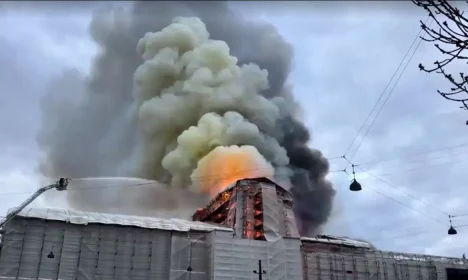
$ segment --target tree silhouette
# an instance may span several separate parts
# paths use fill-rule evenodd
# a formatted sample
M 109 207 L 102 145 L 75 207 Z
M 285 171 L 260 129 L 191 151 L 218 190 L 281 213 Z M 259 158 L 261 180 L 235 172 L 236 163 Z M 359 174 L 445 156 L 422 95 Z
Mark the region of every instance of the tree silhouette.
M 421 27 L 426 35 L 426 39 L 421 36 L 422 40 L 429 42 L 434 42 L 434 45 L 445 58 L 441 61 L 435 61 L 433 67 L 427 68 L 419 63 L 419 69 L 428 73 L 434 72 L 442 75 L 451 83 L 451 89 L 444 91 L 436 90 L 445 99 L 461 103 L 460 108 L 468 110 L 468 77 L 462 72 L 455 77 L 445 68 L 454 61 L 459 61 L 468 60 L 468 56 L 464 56 L 464 52 L 468 47 L 468 18 L 464 16 L 464 12 L 445 0 L 436 1 L 432 0 L 411 0 L 414 4 L 425 9 L 428 13 L 430 18 L 438 26 L 431 28 L 421 20 Z

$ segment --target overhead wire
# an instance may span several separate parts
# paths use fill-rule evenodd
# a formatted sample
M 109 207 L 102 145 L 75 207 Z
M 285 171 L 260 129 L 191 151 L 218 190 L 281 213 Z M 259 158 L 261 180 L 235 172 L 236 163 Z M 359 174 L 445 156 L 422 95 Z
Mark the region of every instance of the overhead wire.
M 376 193 L 381 195 L 403 206 L 407 208 L 436 222 L 443 225 L 447 226 L 447 224 L 435 218 L 409 206 L 387 195 L 381 192 L 380 192 L 373 188 L 367 185 L 361 185 L 371 190 Z
M 382 179 L 368 171 L 361 168 L 362 167 L 356 167 L 359 169 L 370 176 L 395 189 L 414 199 L 439 212 L 449 217 L 449 221 L 451 217 L 452 218 L 468 216 L 468 214 L 454 215 L 452 215 L 445 211 L 411 194 L 400 188 L 399 188 L 385 180 Z M 421 214 L 434 220 L 435 219 L 436 220 L 440 223 L 445 225 L 445 224 L 434 218 L 420 211 L 410 207 L 407 205 L 395 199 L 367 186 L 365 186 L 376 192 L 396 202 Z M 454 228 L 464 227 L 468 225 L 462 225 L 460 226 L 454 226 Z
M 446 215 L 450 215 L 450 214 L 431 204 L 409 193 L 402 189 L 395 186 L 387 181 L 382 179 L 368 171 L 358 167 L 360 170 L 372 177 L 387 185 L 392 188 L 397 190 L 402 193 L 422 203 L 431 208 L 436 210 L 441 213 Z
M 356 136 L 355 136 L 342 157 L 349 163 L 344 170 L 347 174 L 346 169 L 352 164 L 353 169 L 359 165 L 353 165 L 352 161 L 356 155 L 373 126 L 392 94 L 397 85 L 407 68 L 419 47 L 422 41 L 420 37 L 422 30 L 421 30 L 411 45 L 400 64 L 382 93 L 364 122 L 360 128 Z M 397 73 L 403 63 L 418 39 L 420 39 L 396 81 L 372 120 L 351 156 L 347 158 L 348 153 L 364 128 L 370 117 L 383 97 Z M 393 185 L 369 172 L 361 168 L 359 169 L 378 180 L 416 200 L 450 217 L 448 213 L 436 207 Z M 426 214 L 403 203 L 368 186 L 364 186 L 371 190 L 395 202 L 440 224 L 445 225 L 446 224 L 433 217 Z M 433 153 L 434 151 L 431 152 L 419 153 L 419 155 Z M 370 162 L 358 164 L 361 165 L 368 164 Z M 429 16 L 426 20 L 426 25 L 429 18 Z M 372 161 L 375 163 L 379 161 Z M 446 148 L 439 150 L 445 150 Z
M 111 188 L 133 187 L 138 186 L 146 186 L 158 184 L 163 184 L 167 182 L 155 181 L 150 182 L 138 183 L 121 185 L 105 186 L 82 187 L 75 189 L 69 189 L 66 191 L 78 191 L 91 190 Z M 362 185 L 364 186 L 372 191 L 385 197 L 407 208 L 428 218 L 433 220 L 440 224 L 445 225 L 444 223 L 426 214 L 407 205 L 367 185 Z M 35 192 L 17 192 L 15 193 L 6 193 L 0 194 L 1 195 L 26 194 L 30 194 Z M 75 178 L 70 181 L 78 181 L 81 179 L 88 179 L 86 178 Z M 202 178 L 210 177 L 210 174 L 205 176 L 199 176 L 201 180 L 205 180 Z M 454 228 L 463 227 L 467 225 L 463 225 L 461 226 L 457 226 Z M 219 176 L 215 176 L 216 178 L 220 178 Z M 240 172 L 246 172 L 245 170 Z M 461 214 L 457 216 L 462 216 Z M 255 170 L 257 169 L 252 169 Z
M 142 186 L 146 186 L 158 184 L 164 184 L 169 182 L 159 181 L 150 181 L 152 182 L 147 182 L 130 184 L 126 184 L 122 185 L 122 184 L 110 186 L 109 185 L 105 186 L 82 187 L 74 189 L 69 189 L 66 191 L 79 191 L 92 190 L 114 188 L 118 188 Z M 421 214 L 427 217 L 431 217 L 427 215 L 404 204 L 370 187 L 366 186 L 367 187 L 375 192 L 384 196 L 392 200 Z M 211 180 L 213 178 L 220 179 L 224 178 L 218 175 L 217 175 L 207 175 L 194 177 L 189 181 L 192 182 L 195 177 L 198 181 L 202 181 L 208 178 Z M 31 194 L 35 191 L 29 191 L 27 192 L 4 193 L 0 193 L 0 196 L 8 195 L 25 194 Z M 263 168 L 252 169 L 244 170 L 227 174 L 224 174 L 224 176 L 229 175 L 229 176 L 233 175 L 237 173 L 245 172 L 262 169 Z M 89 179 L 87 178 L 71 178 L 71 182 L 75 181 L 79 181 L 83 179 Z M 339 172 L 343 170 L 338 170 L 335 172 Z M 277 176 L 282 174 L 276 174 Z M 288 176 L 291 174 L 287 174 Z
M 442 156 L 428 158 L 415 160 L 413 161 L 409 161 L 404 163 L 391 165 L 387 166 L 384 166 L 384 168 L 390 168 L 403 166 L 413 164 L 415 163 L 426 162 L 424 161 L 428 162 L 433 160 L 442 159 L 447 159 L 445 158 L 450 157 L 467 154 L 468 152 L 468 151 L 466 151 L 462 153 L 451 154 L 441 155 Z M 355 167 L 359 166 L 361 165 L 355 165 Z
M 326 159 L 330 161 L 331 160 L 339 159 L 343 157 L 341 156 L 338 156 L 334 157 L 325 157 Z
M 410 154 L 397 157 L 390 158 L 382 160 L 374 160 L 361 163 L 355 164 L 355 166 L 361 166 L 366 165 L 379 163 L 396 160 L 412 157 L 424 155 L 441 151 L 459 148 L 462 147 L 468 146 L 468 143 L 464 143 L 464 144 L 453 146 L 441 148 L 434 150 L 423 152 Z
M 437 234 L 435 233 L 443 234 L 447 234 L 442 231 L 441 232 L 442 226 L 443 225 L 435 224 L 431 225 L 431 229 L 427 229 L 421 230 L 421 226 L 417 226 L 409 228 L 408 229 L 396 232 L 391 232 L 393 231 L 388 232 L 389 234 L 384 233 L 380 235 L 380 238 L 378 238 L 373 241 L 378 242 L 379 242 L 383 240 L 394 239 L 403 239 L 409 237 L 413 237 L 430 234 Z M 463 227 L 464 227 L 468 226 L 468 224 L 460 226 L 457 227 L 455 225 L 454 228 Z M 436 230 L 432 227 L 436 227 L 437 225 L 437 230 Z M 447 226 L 443 224 L 444 228 Z
M 376 240 L 378 241 L 383 240 L 394 239 L 398 239 L 402 238 L 419 236 L 425 234 L 430 234 L 441 233 L 442 225 L 436 224 L 431 224 L 431 227 L 437 226 L 437 231 L 432 228 L 431 228 L 431 230 L 424 229 L 426 230 L 421 230 L 420 226 L 414 227 L 411 228 L 403 231 L 396 232 L 389 234 L 384 234 L 385 236 L 378 239 Z M 445 229 L 446 225 L 444 225 Z
M 413 227 L 408 231 L 407 229 L 406 231 L 390 235 L 390 238 L 402 238 L 419 236 L 425 234 L 430 234 L 441 233 L 441 228 L 436 230 L 433 229 L 429 230 L 422 230 L 412 231 L 411 229 L 417 229 L 420 227 Z M 452 226 L 455 228 L 465 227 L 468 226 L 468 224 L 464 225 L 458 226 Z M 376 240 L 378 241 L 382 240 L 385 238 L 385 240 L 388 240 L 389 237 L 387 236 L 383 238 L 380 238 Z
M 452 218 L 468 216 L 468 214 L 454 215 L 452 215 L 445 211 L 409 193 L 400 188 L 399 188 L 377 176 L 359 167 L 358 166 L 359 169 L 367 174 L 372 177 L 393 188 L 420 202 L 431 208 L 432 208 L 443 214 L 448 216 L 450 221 L 450 218 Z M 375 192 L 380 194 L 394 201 L 395 202 L 412 210 L 443 225 L 447 225 L 446 224 L 435 218 L 424 213 L 405 204 L 399 201 L 372 188 L 367 185 L 362 185 L 370 189 Z M 458 226 L 453 226 L 454 228 L 458 228 L 468 226 L 468 224 L 464 225 Z
M 362 186 L 367 188 L 378 194 L 379 194 L 401 205 L 409 209 L 426 217 L 442 225 L 447 226 L 447 224 L 431 216 L 409 206 L 392 197 L 389 196 L 371 187 L 370 186 L 361 184 Z M 350 175 L 346 172 L 348 175 L 348 176 Z
M 370 118 L 377 107 L 380 101 L 387 92 L 387 90 L 390 86 L 409 54 L 413 47 L 416 43 L 419 38 L 420 40 L 420 36 L 423 31 L 422 28 L 416 37 L 413 41 L 410 47 L 404 56 L 400 63 L 382 92 L 369 113 L 353 139 L 350 144 L 345 151 L 342 157 L 346 158 L 346 157 L 348 153 L 359 136 Z M 426 20 L 426 24 L 430 18 L 429 15 Z M 356 151 L 353 156 L 353 158 L 356 153 L 358 152 Z M 362 143 L 362 140 L 360 145 L 359 143 L 359 147 Z
M 137 183 L 131 184 L 108 186 L 101 186 L 83 187 L 75 189 L 69 189 L 66 191 L 79 191 L 112 188 L 132 187 L 139 186 L 147 186 L 151 185 L 169 183 L 162 181 L 150 181 L 152 182 Z M 409 209 L 424 216 L 437 222 L 443 225 L 445 225 L 444 223 L 428 215 L 405 204 L 367 185 L 364 186 L 376 193 L 381 195 Z M 223 177 L 216 175 L 207 175 L 201 176 L 194 177 L 190 180 L 186 180 L 192 182 L 195 177 L 198 181 L 202 181 L 207 179 L 207 178 L 211 177 L 210 179 L 214 178 L 218 179 L 222 179 Z M 230 176 L 239 173 L 262 169 L 264 168 L 257 168 L 255 169 L 249 169 L 222 175 L 223 176 L 229 175 Z M 5 193 L 1 194 L 0 192 L 0 196 L 6 195 L 23 194 L 30 194 L 35 192 L 28 192 Z M 88 178 L 75 178 L 70 181 L 78 181 L 84 179 L 90 179 Z M 455 226 L 455 228 L 467 226 L 463 225 L 461 226 Z M 455 217 L 460 217 L 465 215 L 458 215 Z M 336 172 L 344 171 L 342 170 L 337 170 Z M 280 173 L 275 175 L 281 175 Z M 289 172 L 287 175 L 290 176 Z
M 353 164 L 352 161 L 356 155 L 373 126 L 395 89 L 407 68 L 422 42 L 421 34 L 424 30 L 420 30 L 398 67 L 376 102 L 355 136 L 341 158 L 344 158 L 349 164 L 342 170 L 349 175 L 346 169 L 352 164 L 353 168 L 359 166 Z M 416 42 L 418 42 L 411 55 L 407 61 L 396 81 L 372 120 L 351 156 L 347 158 L 348 153 L 359 136 L 381 100 L 384 96 L 408 55 L 411 51 Z M 450 216 L 448 213 L 430 204 L 399 188 L 372 174 L 361 168 L 360 169 L 364 172 L 373 177 L 393 188 L 396 189 L 410 197 L 442 213 Z M 440 224 L 445 225 L 446 224 L 433 217 L 426 214 L 403 203 L 368 186 L 365 187 L 395 202 Z M 419 153 L 419 155 L 433 153 L 434 151 Z M 426 20 L 426 24 L 430 20 L 430 16 Z M 361 165 L 368 164 L 372 162 L 358 164 Z M 448 148 L 438 149 L 440 150 L 444 150 Z M 373 161 L 374 164 L 379 161 Z M 460 145 L 460 146 L 464 146 L 468 144 Z
M 389 176 L 389 175 L 402 173 L 409 172 L 413 172 L 430 168 L 432 168 L 446 165 L 450 165 L 456 163 L 464 162 L 468 160 L 468 158 L 467 158 L 459 160 L 447 162 L 438 164 L 434 164 L 420 167 L 411 169 L 401 170 L 400 170 L 393 172 L 378 174 L 376 175 L 381 176 Z
M 436 164 L 432 164 L 415 168 L 399 170 L 392 172 L 378 174 L 375 176 L 390 176 L 388 175 L 403 173 L 408 172 L 412 172 L 440 166 L 463 162 L 467 160 L 468 160 L 468 158 L 463 158 L 465 159 L 456 160 L 454 161 L 444 162 Z M 388 166 L 384 166 L 383 168 L 390 168 L 403 166 L 407 165 L 411 165 L 413 163 L 441 159 L 445 157 L 450 157 L 467 154 L 468 152 L 467 150 L 466 152 L 456 153 L 454 154 L 444 155 L 437 157 L 425 159 L 421 159 L 416 161 L 405 162 L 405 163 Z M 352 162 L 346 158 L 343 158 L 349 163 L 346 168 L 346 170 L 349 165 L 354 165 L 355 168 L 360 167 L 364 164 L 352 164 Z
M 356 155 L 374 124 L 380 115 L 384 107 L 393 93 L 399 82 L 413 58 L 416 52 L 421 44 L 423 40 L 419 37 L 423 31 L 422 29 L 421 29 L 407 53 L 411 50 L 414 44 L 419 40 L 411 55 L 407 61 L 406 64 L 397 79 L 390 91 L 387 95 L 372 121 L 365 132 L 358 145 L 354 151 L 353 155 L 350 157 L 350 161 L 352 161 Z M 426 18 L 426 23 L 429 21 L 430 17 Z M 391 84 L 392 80 L 392 78 L 389 83 L 386 88 Z M 432 20 L 429 24 L 429 26 L 432 24 Z
M 468 214 L 463 214 L 459 215 L 451 215 L 451 217 L 455 218 L 459 217 L 463 217 L 468 216 Z

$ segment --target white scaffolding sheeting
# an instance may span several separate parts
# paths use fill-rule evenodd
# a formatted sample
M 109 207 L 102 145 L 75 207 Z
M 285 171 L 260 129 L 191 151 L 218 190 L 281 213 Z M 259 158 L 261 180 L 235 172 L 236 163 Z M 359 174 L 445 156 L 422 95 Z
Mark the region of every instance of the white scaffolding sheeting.
M 97 213 L 72 210 L 45 208 L 26 208 L 17 215 L 19 216 L 29 218 L 35 218 L 47 220 L 63 221 L 68 223 L 84 225 L 89 224 L 107 224 L 129 226 L 133 226 L 143 228 L 167 230 L 186 232 L 192 230 L 205 231 L 209 232 L 215 230 L 232 232 L 232 229 L 224 227 L 200 222 L 190 221 L 179 219 L 166 219 L 150 217 L 123 215 Z
M 290 237 L 292 237 L 299 238 L 300 236 L 298 230 L 294 213 L 292 208 L 285 208 L 287 207 L 283 208 L 285 213 L 285 224 L 287 227 L 289 231 Z
M 214 234 L 212 241 L 212 248 L 213 274 L 211 279 L 222 280 L 258 280 L 258 275 L 253 273 L 254 269 L 258 271 L 258 260 L 262 260 L 262 270 L 266 271 L 262 278 L 265 280 L 302 280 L 302 266 L 300 250 L 300 240 L 294 239 L 285 239 L 281 238 L 274 242 L 270 242 L 242 239 L 235 239 L 226 235 Z
M 262 186 L 263 216 L 263 221 L 264 235 L 267 241 L 274 241 L 281 237 L 279 235 L 280 229 L 278 207 L 278 200 L 276 192 L 276 189 L 262 183 L 261 186 Z

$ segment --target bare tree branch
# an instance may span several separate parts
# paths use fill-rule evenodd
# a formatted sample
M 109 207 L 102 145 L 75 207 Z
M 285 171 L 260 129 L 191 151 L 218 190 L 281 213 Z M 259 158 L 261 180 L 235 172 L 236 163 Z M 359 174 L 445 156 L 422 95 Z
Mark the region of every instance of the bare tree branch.
M 421 21 L 421 27 L 426 38 L 421 37 L 421 39 L 427 42 L 434 42 L 435 47 L 445 58 L 441 61 L 435 61 L 433 67 L 428 68 L 419 63 L 419 69 L 428 73 L 434 72 L 442 75 L 450 82 L 452 86 L 449 90 L 445 91 L 438 90 L 437 92 L 443 97 L 448 100 L 462 103 L 460 108 L 468 110 L 468 77 L 463 73 L 459 73 L 456 78 L 451 74 L 447 72 L 446 67 L 454 61 L 462 60 L 460 61 L 468 60 L 468 56 L 463 55 L 463 52 L 468 49 L 468 18 L 464 16 L 464 12 L 445 0 L 411 0 L 414 4 L 422 8 L 428 12 L 429 16 L 438 27 L 431 28 Z

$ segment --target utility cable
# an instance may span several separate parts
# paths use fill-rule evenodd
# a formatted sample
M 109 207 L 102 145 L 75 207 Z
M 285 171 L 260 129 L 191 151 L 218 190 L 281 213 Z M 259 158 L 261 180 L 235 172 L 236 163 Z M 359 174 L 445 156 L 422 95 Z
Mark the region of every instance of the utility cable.
M 413 52 L 407 61 L 407 62 L 396 81 L 384 100 L 383 104 L 380 107 L 369 126 L 368 126 L 366 131 L 350 159 L 350 161 L 352 161 L 359 150 L 371 129 L 378 118 L 384 107 L 393 93 L 399 82 L 413 58 L 416 52 L 421 44 L 423 40 L 419 37 L 422 31 L 421 29 L 417 37 L 413 42 L 412 46 L 410 47 L 410 51 L 412 47 L 419 39 L 419 41 L 415 48 Z M 426 24 L 429 19 L 429 17 L 426 21 Z M 432 22 L 428 25 L 430 26 Z M 391 82 L 390 80 L 389 85 Z
M 400 164 L 391 165 L 387 166 L 384 166 L 385 169 L 390 168 L 402 166 L 411 164 L 423 162 L 427 161 L 428 162 L 434 160 L 440 159 L 444 159 L 447 157 L 451 157 L 460 155 L 464 155 L 468 153 L 468 151 L 464 151 L 466 152 L 459 153 L 442 155 L 437 157 L 421 159 L 410 161 Z M 358 166 L 360 165 L 356 165 L 354 166 Z
M 464 214 L 460 215 L 451 215 L 452 218 L 455 218 L 468 216 L 468 214 Z
M 437 207 L 407 192 L 402 189 L 395 186 L 387 181 L 382 179 L 371 173 L 359 167 L 357 167 L 367 174 L 372 177 L 393 188 L 416 200 L 437 211 L 448 216 L 450 221 L 450 218 L 468 216 L 468 214 L 458 215 L 452 215 L 445 211 L 444 211 Z M 398 203 L 402 204 L 401 202 Z
M 443 214 L 451 216 L 450 215 L 450 214 L 434 206 L 435 205 L 430 204 L 423 200 L 409 193 L 404 190 L 393 185 L 379 177 L 359 167 L 358 167 L 360 170 L 372 177 L 387 185 L 392 188 L 397 190 L 406 195 L 426 205 L 427 206 L 432 208 Z
M 392 239 L 400 239 L 419 236 L 425 234 L 430 234 L 441 233 L 442 227 L 442 225 L 432 225 L 431 223 L 431 226 L 437 226 L 437 230 L 432 229 L 430 230 L 421 230 L 420 226 L 410 228 L 409 230 L 399 231 L 392 234 L 389 234 L 381 238 L 377 239 L 377 241 Z M 446 227 L 444 224 L 444 228 Z
M 391 78 L 375 103 L 373 107 L 367 116 L 365 120 L 359 129 L 357 133 L 346 150 L 342 157 L 346 157 L 346 156 L 352 147 L 358 137 L 364 128 L 366 124 L 382 98 L 387 91 L 387 90 L 390 86 L 393 80 L 396 76 L 401 67 L 408 56 L 411 50 L 419 38 L 422 32 L 422 28 L 416 37 L 413 41 L 410 47 L 406 53 L 398 66 L 396 70 L 393 74 Z M 429 19 L 430 19 L 429 15 L 427 19 L 426 20 L 426 24 Z
M 376 193 L 381 195 L 403 206 L 409 209 L 434 221 L 438 223 L 446 226 L 447 224 L 437 219 L 422 212 L 407 205 L 393 198 L 378 191 L 377 190 L 366 185 L 362 185 L 365 187 L 371 190 Z
M 424 213 L 405 204 L 383 193 L 378 191 L 370 186 L 360 184 L 363 186 L 367 188 L 368 188 L 374 192 L 383 196 L 405 207 L 428 218 L 440 224 L 445 225 L 447 225 L 446 224 L 435 218 Z M 349 177 L 349 174 L 345 171 L 348 175 Z
M 343 157 L 341 156 L 337 156 L 335 157 L 325 157 L 326 159 L 330 161 L 331 160 L 333 160 L 338 159 Z
M 426 169 L 430 168 L 437 167 L 445 165 L 451 165 L 451 164 L 463 162 L 468 160 L 468 158 L 467 158 L 456 161 L 452 161 L 439 164 L 435 164 L 417 168 L 404 170 L 400 170 L 398 171 L 380 174 L 376 174 L 379 176 L 390 176 L 388 175 L 403 173 L 408 172 L 412 172 Z
M 458 145 L 456 146 L 446 147 L 434 150 L 423 152 L 410 154 L 398 157 L 395 157 L 382 160 L 377 160 L 369 161 L 361 163 L 356 164 L 355 166 L 361 166 L 366 165 L 379 163 L 396 160 L 412 157 L 424 155 L 441 151 L 459 148 L 462 147 L 468 146 L 468 143 L 463 143 L 465 144 Z

